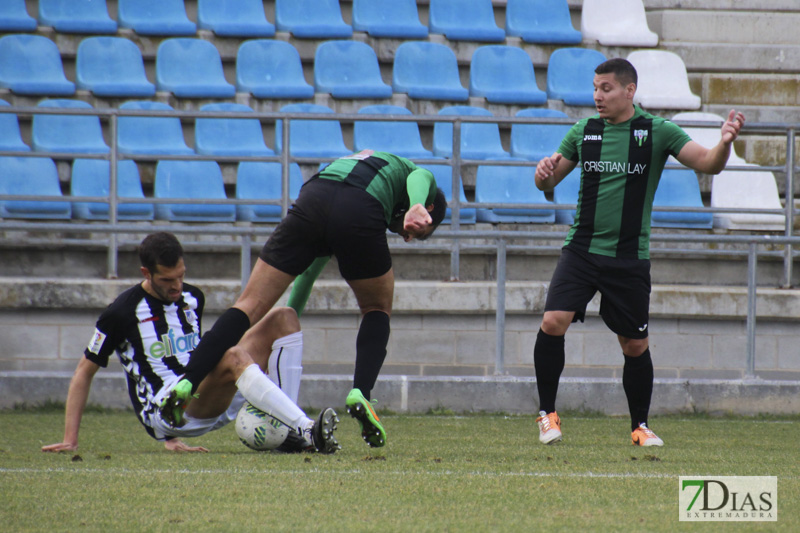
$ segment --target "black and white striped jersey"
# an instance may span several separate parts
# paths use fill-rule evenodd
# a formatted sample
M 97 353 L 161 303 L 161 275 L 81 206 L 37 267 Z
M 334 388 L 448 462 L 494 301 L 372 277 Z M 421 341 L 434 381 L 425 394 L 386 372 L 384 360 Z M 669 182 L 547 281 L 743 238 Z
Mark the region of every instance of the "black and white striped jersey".
M 201 333 L 201 318 L 204 306 L 204 293 L 198 288 L 184 282 L 181 299 L 174 303 L 162 301 L 148 294 L 139 284 L 124 291 L 99 317 L 93 337 L 84 352 L 85 357 L 102 367 L 106 367 L 112 353 L 116 352 L 127 375 L 127 382 L 130 399 L 136 415 L 151 435 L 155 437 L 147 422 L 149 415 L 155 412 L 162 397 L 181 377 L 192 352 L 199 342 Z

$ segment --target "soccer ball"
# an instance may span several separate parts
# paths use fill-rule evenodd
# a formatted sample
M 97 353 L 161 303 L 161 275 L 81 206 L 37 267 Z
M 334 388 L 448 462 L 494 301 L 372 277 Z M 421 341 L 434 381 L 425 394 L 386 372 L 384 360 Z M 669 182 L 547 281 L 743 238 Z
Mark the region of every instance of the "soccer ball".
M 245 401 L 237 415 L 235 423 L 235 430 L 241 442 L 251 449 L 262 451 L 275 449 L 284 442 L 290 429 L 281 422 Z

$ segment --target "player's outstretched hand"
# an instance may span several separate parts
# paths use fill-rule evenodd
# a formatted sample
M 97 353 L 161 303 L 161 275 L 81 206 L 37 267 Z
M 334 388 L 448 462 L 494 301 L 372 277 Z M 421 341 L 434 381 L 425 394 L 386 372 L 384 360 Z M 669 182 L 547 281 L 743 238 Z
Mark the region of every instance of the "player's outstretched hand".
M 198 447 L 193 447 L 186 444 L 179 439 L 173 439 L 165 441 L 165 447 L 168 451 L 183 452 L 199 452 L 206 453 L 210 451 L 204 447 L 196 446 Z
M 536 183 L 538 184 L 554 176 L 554 171 L 562 158 L 562 154 L 557 153 L 550 157 L 546 157 L 540 160 L 536 167 L 535 178 Z
M 77 450 L 78 446 L 77 443 L 72 443 L 63 442 L 44 446 L 40 449 L 44 452 L 52 452 L 73 451 Z
M 721 130 L 722 140 L 725 144 L 729 144 L 738 138 L 739 133 L 745 122 L 745 118 L 743 114 L 732 109 L 729 113 L 727 120 L 722 126 Z

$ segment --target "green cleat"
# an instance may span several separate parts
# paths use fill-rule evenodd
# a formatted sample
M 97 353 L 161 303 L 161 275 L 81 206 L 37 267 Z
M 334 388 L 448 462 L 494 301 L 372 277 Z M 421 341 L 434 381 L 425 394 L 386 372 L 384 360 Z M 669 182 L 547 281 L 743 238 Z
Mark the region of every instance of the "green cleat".
M 360 390 L 355 388 L 351 390 L 346 399 L 347 412 L 358 421 L 361 427 L 362 437 L 369 446 L 374 447 L 381 447 L 385 445 L 386 441 L 386 434 L 378 416 L 373 409 L 371 403 L 365 398 Z
M 186 379 L 182 379 L 170 392 L 162 401 L 159 407 L 160 414 L 163 420 L 173 428 L 181 427 L 185 424 L 184 413 L 189 402 L 192 398 L 192 383 Z

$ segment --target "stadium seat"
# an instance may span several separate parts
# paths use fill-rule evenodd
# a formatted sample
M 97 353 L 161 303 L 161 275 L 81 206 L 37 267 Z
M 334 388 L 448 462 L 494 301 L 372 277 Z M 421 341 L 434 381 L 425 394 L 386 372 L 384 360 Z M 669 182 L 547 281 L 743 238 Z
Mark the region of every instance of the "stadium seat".
M 492 0 L 430 0 L 429 7 L 429 21 L 428 25 L 430 33 L 444 34 L 448 40 L 462 41 L 501 42 L 505 40 L 505 31 L 496 25 Z
M 117 23 L 109 17 L 108 11 L 105 0 L 86 0 L 82 1 L 70 0 L 39 0 L 38 20 L 41 25 L 53 27 L 59 33 L 79 33 L 92 34 L 115 33 L 117 29 Z
M 579 195 L 581 175 L 580 167 L 577 167 L 567 175 L 553 190 L 553 200 L 556 205 L 567 205 L 576 206 Z M 557 209 L 555 212 L 555 222 L 559 224 L 573 225 L 576 213 L 576 209 L 572 209 Z
M 183 0 L 118 0 L 118 23 L 121 28 L 128 28 L 141 35 L 176 36 L 184 36 L 195 35 L 197 29 L 195 23 L 188 19 Z
M 452 199 L 452 167 L 448 165 L 421 165 L 422 167 L 432 172 L 435 178 L 437 185 L 444 193 L 445 197 L 449 204 Z M 460 224 L 472 224 L 476 223 L 476 208 L 465 208 L 461 207 L 459 219 Z M 467 202 L 463 186 L 463 182 L 459 182 L 459 199 L 462 204 Z M 449 224 L 452 218 L 452 209 L 448 207 L 442 223 Z
M 263 200 L 280 200 L 282 196 L 282 168 L 280 163 L 274 162 L 254 162 L 249 161 L 239 163 L 237 172 L 236 199 Z M 236 205 L 237 220 L 242 221 L 275 223 L 281 220 L 281 205 L 246 204 L 248 205 Z M 289 192 L 290 200 L 296 199 L 303 184 L 302 174 L 298 164 L 292 163 L 290 167 L 290 187 Z
M 585 40 L 596 40 L 603 46 L 650 47 L 658 46 L 659 36 L 648 28 L 644 5 L 642 0 L 616 0 L 612 2 L 605 0 L 583 0 L 581 16 L 581 32 Z
M 262 0 L 198 0 L 197 9 L 197 19 L 199 28 L 213 31 L 217 36 L 232 37 L 272 37 L 276 30 L 274 25 L 267 21 Z
M 572 24 L 569 7 L 567 0 L 507 0 L 506 9 L 506 34 L 509 36 L 520 37 L 525 43 L 551 44 L 580 44 L 582 40 L 581 32 L 575 29 Z
M 75 93 L 75 84 L 66 79 L 59 50 L 55 43 L 49 39 L 39 35 L 13 34 L 0 37 L 0 88 L 6 88 L 17 94 L 57 96 L 67 96 Z
M 711 192 L 711 207 L 716 208 L 757 209 L 783 209 L 773 172 L 758 170 L 757 166 L 752 165 L 754 170 L 743 171 L 725 170 L 713 177 Z M 748 213 L 713 213 L 713 227 L 729 230 L 777 231 L 785 231 L 785 216 L 778 214 Z
M 308 99 L 314 96 L 314 88 L 305 81 L 301 59 L 298 52 L 293 45 L 287 42 L 274 40 L 250 40 L 241 44 L 238 50 L 236 62 L 236 87 L 238 92 L 251 93 L 257 98 L 280 99 Z
M 424 148 L 422 143 L 418 124 L 414 122 L 396 121 L 389 120 L 385 121 L 355 121 L 353 132 L 354 151 L 358 152 L 365 149 L 390 152 L 408 158 L 434 158 L 432 152 Z M 362 114 L 412 115 L 411 111 L 403 107 L 388 105 L 372 105 L 361 108 L 357 113 Z
M 637 70 L 638 82 L 634 101 L 648 109 L 699 109 L 701 105 L 701 98 L 692 93 L 685 65 L 681 57 L 674 53 L 664 50 L 638 50 L 630 53 L 627 58 Z
M 276 26 L 279 31 L 289 32 L 296 38 L 330 39 L 335 38 L 348 38 L 352 36 L 352 27 L 343 21 L 340 6 L 338 0 L 275 0 L 275 12 Z
M 397 48 L 393 65 L 393 77 L 392 88 L 395 93 L 407 93 L 409 97 L 419 99 L 459 101 L 467 101 L 470 93 L 461 84 L 455 53 L 446 45 L 437 43 L 416 41 L 410 41 L 401 43 Z
M 290 125 L 290 154 L 295 157 L 336 158 L 353 153 L 345 146 L 340 123 L 336 120 L 300 119 L 292 119 Z M 294 113 L 321 113 L 334 115 L 334 111 L 328 107 L 315 104 L 298 103 L 285 105 L 281 108 L 281 112 Z M 276 125 L 275 136 L 276 152 L 280 153 L 282 149 L 282 120 L 277 120 Z
M 315 91 L 319 93 L 329 93 L 335 98 L 369 98 L 376 99 L 391 98 L 393 88 L 382 81 L 376 54 L 372 47 L 364 43 L 350 40 L 325 41 L 317 47 L 314 64 L 314 73 Z
M 476 202 L 489 203 L 550 204 L 544 193 L 534 186 L 534 167 L 493 166 L 478 166 L 476 177 L 475 194 Z M 477 208 L 477 222 L 502 223 L 553 223 L 555 219 L 555 209 L 519 208 Z
M 101 123 L 98 116 L 88 115 L 70 115 L 34 114 L 31 127 L 32 135 L 32 148 L 37 151 L 108 154 L 109 148 L 103 138 Z M 94 109 L 91 105 L 83 101 L 75 100 L 54 99 L 41 101 L 37 107 L 46 108 Z
M 195 149 L 198 154 L 232 156 L 274 156 L 275 152 L 265 145 L 260 119 L 226 118 L 197 118 L 195 123 Z M 239 112 L 253 112 L 252 108 L 245 105 L 232 103 L 213 103 L 201 107 L 199 111 Z
M 96 96 L 120 98 L 129 97 L 149 97 L 155 95 L 155 85 L 147 79 L 141 52 L 134 42 L 124 38 L 97 36 L 83 39 L 78 47 L 76 62 L 76 82 L 78 89 L 89 90 Z
M 220 54 L 212 42 L 191 38 L 172 38 L 162 41 L 157 50 L 156 65 L 156 90 L 172 92 L 176 97 L 189 98 L 229 98 L 234 96 L 236 91 L 235 86 L 227 82 L 224 75 Z
M 216 161 L 179 161 L 166 160 L 157 162 L 154 186 L 154 198 L 193 199 L 202 200 L 227 199 L 221 169 Z M 167 204 L 155 204 L 156 219 L 181 222 L 235 222 L 236 211 L 234 205 L 197 203 Z
M 512 124 L 510 136 L 510 152 L 512 157 L 538 161 L 553 154 L 558 148 L 567 131 L 571 128 L 571 124 Z M 516 113 L 515 117 L 563 118 L 567 118 L 566 114 L 560 111 L 542 108 L 536 109 L 524 109 Z
M 493 103 L 539 105 L 547 103 L 547 94 L 538 88 L 532 61 L 528 53 L 520 48 L 503 45 L 489 45 L 477 48 L 473 54 L 470 66 L 470 83 L 469 92 L 472 97 L 485 97 L 488 102 Z
M 594 106 L 593 89 L 594 69 L 607 58 L 600 51 L 584 48 L 561 48 L 554 51 L 549 58 L 547 74 L 547 94 L 549 99 L 563 100 L 567 105 L 586 106 Z
M 41 157 L 0 157 L 0 194 L 11 195 L 62 196 L 57 169 L 53 159 Z M 34 200 L 0 200 L 0 218 L 64 219 L 69 219 L 71 215 L 71 207 L 69 202 Z
M 22 139 L 17 115 L 9 113 L 0 113 L 0 151 L 30 151 L 30 148 Z M 5 107 L 9 107 L 10 103 L 0 99 L 0 106 Z
M 654 199 L 654 207 L 704 207 L 698 180 L 695 171 L 688 169 L 664 169 Z M 689 212 L 670 212 L 653 210 L 651 218 L 653 227 L 687 228 L 711 229 L 713 218 L 711 213 Z
M 428 28 L 420 23 L 416 0 L 353 0 L 352 9 L 352 26 L 354 30 L 366 32 L 372 37 L 381 38 L 416 39 L 425 39 L 428 35 Z
M 108 161 L 91 159 L 76 159 L 73 164 L 70 182 L 70 193 L 72 197 L 91 196 L 108 196 L 110 189 L 110 165 Z M 136 163 L 131 160 L 119 160 L 117 164 L 117 195 L 118 199 L 127 198 L 144 198 L 140 177 Z M 109 202 L 74 202 L 72 214 L 74 218 L 84 220 L 109 220 Z M 122 220 L 152 220 L 154 216 L 154 209 L 152 204 L 139 203 L 125 203 L 120 201 L 117 206 L 117 219 Z
M 119 154 L 149 154 L 153 155 L 168 154 L 182 155 L 195 153 L 192 149 L 187 146 L 184 139 L 181 121 L 178 117 L 127 116 L 119 116 L 118 121 L 118 138 L 117 143 Z M 119 106 L 119 110 L 166 111 L 173 111 L 172 107 L 165 103 L 150 101 L 128 101 Z
M 674 115 L 671 120 L 674 122 L 684 121 L 707 122 L 715 124 L 711 127 L 691 126 L 681 126 L 684 130 L 694 141 L 707 148 L 710 149 L 717 145 L 721 139 L 721 127 L 726 119 L 719 115 L 713 113 L 701 112 L 682 112 Z M 747 164 L 745 160 L 736 154 L 734 145 L 732 147 L 727 165 L 742 165 Z M 670 156 L 670 162 L 676 163 L 676 159 Z
M 0 32 L 18 32 L 35 31 L 37 28 L 37 20 L 29 15 L 26 6 L 26 0 L 4 0 L 0 5 Z
M 461 159 L 509 159 L 509 154 L 503 149 L 498 125 L 493 123 L 462 122 L 461 127 Z M 452 157 L 453 147 L 453 122 L 440 123 L 436 122 L 434 126 L 433 137 L 433 151 L 435 155 L 448 158 Z M 493 116 L 491 112 L 483 108 L 468 106 L 451 106 L 440 109 L 438 115 Z

